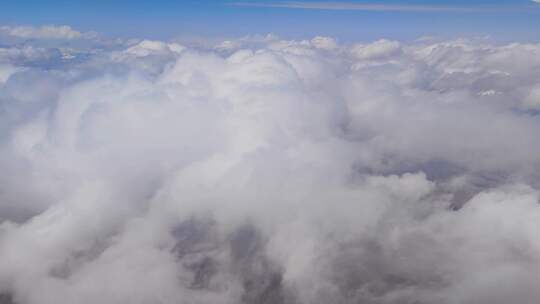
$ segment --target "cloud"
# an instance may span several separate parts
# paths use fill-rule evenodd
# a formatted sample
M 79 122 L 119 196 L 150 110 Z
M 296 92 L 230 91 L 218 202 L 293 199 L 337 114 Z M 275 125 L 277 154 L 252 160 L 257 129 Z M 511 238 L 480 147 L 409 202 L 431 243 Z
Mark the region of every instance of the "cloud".
M 392 4 L 364 3 L 342 2 L 313 2 L 307 1 L 297 2 L 292 1 L 290 2 L 234 2 L 229 5 L 236 6 L 256 7 L 279 8 L 302 9 L 335 10 L 369 11 L 410 12 L 463 12 L 486 11 L 490 11 L 494 9 L 493 7 L 450 6 L 440 5 L 418 5 L 410 4 L 406 5 Z
M 357 44 L 352 47 L 351 52 L 357 57 L 361 59 L 384 59 L 393 56 L 399 55 L 401 52 L 401 46 L 399 42 L 395 41 L 389 41 L 384 39 L 365 45 L 361 44 Z
M 337 48 L 337 43 L 333 38 L 329 37 L 317 36 L 311 40 L 311 42 L 316 48 L 323 49 L 331 50 Z
M 183 51 L 184 47 L 178 44 L 173 43 L 169 44 L 158 41 L 143 40 L 135 45 L 130 47 L 124 51 L 125 53 L 139 57 L 147 56 L 153 54 L 159 54 L 173 52 L 179 53 Z
M 50 42 L 73 41 L 92 40 L 97 43 L 98 42 L 105 43 L 106 41 L 98 37 L 97 33 L 93 32 L 80 32 L 67 25 L 56 26 L 54 25 L 46 25 L 37 27 L 33 26 L 23 26 L 19 25 L 17 26 L 0 26 L 0 39 L 5 40 L 10 43 L 18 41 L 40 40 L 44 41 L 46 40 Z
M 83 37 L 84 34 L 71 28 L 70 26 L 62 26 L 43 26 L 39 27 L 27 26 L 0 26 L 0 33 L 10 36 L 19 38 L 34 39 L 74 39 Z
M 8 64 L 2 64 L 4 65 L 0 65 L 0 83 L 4 83 L 7 79 L 9 79 L 11 75 L 18 71 L 18 69 L 12 65 Z
M 539 297 L 540 243 L 536 234 L 540 227 L 540 175 L 539 110 L 540 44 L 493 45 L 483 41 L 430 39 L 407 43 L 382 39 L 373 42 L 345 44 L 324 36 L 303 40 L 286 40 L 270 35 L 247 37 L 206 46 L 160 41 L 138 40 L 65 47 L 39 41 L 29 44 L 5 43 L 0 53 L 0 301 L 23 304 L 76 303 L 390 303 L 535 303 Z

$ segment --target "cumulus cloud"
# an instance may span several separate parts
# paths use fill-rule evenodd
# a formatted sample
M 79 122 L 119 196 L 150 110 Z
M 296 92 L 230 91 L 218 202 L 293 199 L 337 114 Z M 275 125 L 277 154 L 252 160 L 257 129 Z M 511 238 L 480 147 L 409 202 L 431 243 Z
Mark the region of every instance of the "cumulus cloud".
M 439 303 L 536 303 L 539 296 L 540 244 L 537 235 L 540 223 L 540 175 L 539 108 L 540 44 L 491 45 L 483 41 L 421 41 L 407 43 L 385 40 L 347 45 L 322 36 L 300 41 L 283 40 L 271 35 L 225 41 L 208 47 L 149 40 L 123 42 L 107 47 L 73 49 L 12 44 L 0 49 L 0 302 L 24 304 L 73 303 Z
M 159 41 L 143 40 L 135 45 L 130 47 L 124 51 L 124 53 L 136 56 L 141 57 L 147 56 L 153 54 L 161 54 L 173 52 L 175 53 L 179 53 L 183 51 L 184 47 L 176 43 L 172 43 L 170 44 Z
M 311 40 L 312 45 L 320 49 L 326 49 L 330 50 L 335 49 L 338 47 L 337 43 L 333 38 L 329 37 L 317 36 Z
M 352 47 L 351 51 L 354 55 L 360 59 L 369 59 L 367 60 L 376 59 L 385 59 L 392 56 L 399 55 L 401 51 L 401 46 L 399 42 L 395 41 L 391 41 L 382 39 L 368 44 L 357 44 Z

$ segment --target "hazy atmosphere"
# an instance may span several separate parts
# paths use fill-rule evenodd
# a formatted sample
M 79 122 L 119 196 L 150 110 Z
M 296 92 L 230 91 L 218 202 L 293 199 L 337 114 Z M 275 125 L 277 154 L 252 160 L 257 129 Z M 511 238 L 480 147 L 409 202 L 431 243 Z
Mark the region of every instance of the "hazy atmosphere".
M 200 1 L 11 1 L 0 1 L 0 304 L 538 304 L 540 291 L 540 4 L 535 1 Z

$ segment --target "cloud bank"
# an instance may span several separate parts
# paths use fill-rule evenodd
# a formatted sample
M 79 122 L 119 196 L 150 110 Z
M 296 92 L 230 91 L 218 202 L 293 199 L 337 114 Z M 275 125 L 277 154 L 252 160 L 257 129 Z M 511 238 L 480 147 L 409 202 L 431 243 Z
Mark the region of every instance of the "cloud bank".
M 0 302 L 26 304 L 83 303 L 299 303 L 474 303 L 479 304 L 536 303 L 540 295 L 537 283 L 540 278 L 540 191 L 540 141 L 540 44 L 491 45 L 483 41 L 424 41 L 408 44 L 388 40 L 344 45 L 327 36 L 294 42 L 269 35 L 221 42 L 212 48 L 160 41 L 119 41 L 82 48 L 4 42 L 0 50 Z

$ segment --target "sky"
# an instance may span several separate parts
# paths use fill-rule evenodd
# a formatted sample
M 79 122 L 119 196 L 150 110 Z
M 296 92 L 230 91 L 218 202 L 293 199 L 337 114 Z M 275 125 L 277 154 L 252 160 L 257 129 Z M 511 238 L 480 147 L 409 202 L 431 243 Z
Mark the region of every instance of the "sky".
M 478 37 L 488 36 L 496 40 L 506 41 L 511 40 L 530 41 L 539 39 L 538 29 L 540 25 L 540 5 L 530 0 L 503 0 L 439 1 L 427 0 L 405 1 L 390 0 L 344 1 L 283 1 L 265 0 L 261 1 L 205 0 L 174 0 L 138 1 L 116 0 L 77 1 L 57 0 L 44 1 L 32 0 L 1 0 L 0 5 L 0 23 L 11 25 L 68 25 L 86 31 L 96 31 L 102 34 L 117 37 L 134 37 L 159 39 L 209 37 L 236 37 L 252 34 L 270 33 L 289 38 L 304 38 L 319 35 L 333 36 L 343 41 L 370 40 L 382 37 L 404 40 L 411 40 L 421 36 L 460 37 Z

